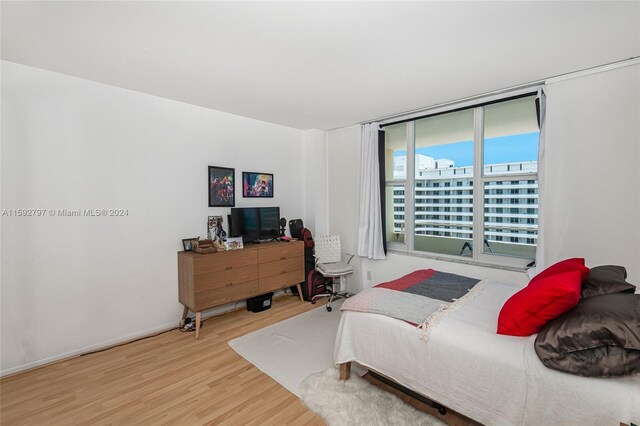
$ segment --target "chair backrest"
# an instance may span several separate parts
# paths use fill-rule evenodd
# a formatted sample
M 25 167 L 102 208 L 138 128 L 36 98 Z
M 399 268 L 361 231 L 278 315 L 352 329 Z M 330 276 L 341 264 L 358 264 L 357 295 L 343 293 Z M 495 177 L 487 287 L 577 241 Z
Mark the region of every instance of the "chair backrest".
M 339 235 L 330 235 L 326 236 L 320 236 L 315 239 L 315 255 L 317 258 L 319 263 L 333 263 L 341 261 L 341 244 Z

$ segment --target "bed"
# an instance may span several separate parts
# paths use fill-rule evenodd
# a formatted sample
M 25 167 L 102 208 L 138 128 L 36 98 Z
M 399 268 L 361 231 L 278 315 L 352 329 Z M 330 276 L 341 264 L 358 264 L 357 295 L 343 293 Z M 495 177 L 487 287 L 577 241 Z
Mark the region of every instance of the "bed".
M 352 361 L 388 377 L 399 384 L 481 423 L 489 425 L 617 425 L 621 422 L 640 424 L 640 374 L 616 378 L 587 378 L 551 370 L 541 363 L 534 350 L 535 335 L 526 337 L 496 335 L 497 316 L 504 302 L 522 287 L 487 280 L 471 298 L 430 325 L 428 341 L 422 340 L 416 326 L 405 321 L 369 312 L 343 311 L 335 343 L 334 361 L 346 367 Z

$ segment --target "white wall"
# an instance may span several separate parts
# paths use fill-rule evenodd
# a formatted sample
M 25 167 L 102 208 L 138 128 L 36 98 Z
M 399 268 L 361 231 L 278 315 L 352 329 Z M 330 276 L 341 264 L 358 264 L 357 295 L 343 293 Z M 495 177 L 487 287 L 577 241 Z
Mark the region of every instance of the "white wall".
M 613 264 L 627 267 L 629 282 L 640 286 L 640 64 L 610 71 L 548 84 L 547 90 L 546 189 L 542 202 L 545 216 L 545 249 L 544 260 L 547 265 L 564 258 L 577 256 L 585 257 L 588 265 Z
M 242 171 L 272 172 L 275 180 L 274 199 L 244 199 L 236 193 L 236 206 L 280 206 L 282 216 L 313 221 L 316 209 L 307 209 L 304 196 L 303 132 L 296 130 L 8 62 L 2 62 L 2 146 L 1 159 L 2 209 L 27 208 L 50 209 L 128 208 L 127 217 L 2 217 L 1 230 L 2 267 L 1 332 L 1 369 L 4 374 L 177 324 L 182 309 L 177 300 L 177 251 L 181 249 L 181 239 L 206 234 L 207 215 L 228 214 L 229 208 L 207 208 L 207 165 L 235 167 L 238 181 Z
M 548 94 L 546 153 L 547 187 L 549 197 L 545 198 L 546 228 L 546 253 L 545 260 L 547 265 L 567 257 L 584 256 L 590 266 L 609 263 L 627 266 L 630 283 L 640 284 L 640 119 L 640 82 L 639 65 L 550 84 Z M 347 208 L 348 214 L 336 213 L 333 207 L 357 204 L 359 195 L 358 178 L 358 165 L 360 161 L 360 129 L 358 125 L 329 132 L 329 180 L 330 228 L 332 233 L 340 233 L 348 246 L 354 251 L 357 244 L 357 211 Z M 356 264 L 355 291 L 395 278 L 419 268 L 429 268 L 481 278 L 488 278 L 521 284 L 529 279 L 522 273 L 391 253 L 385 261 L 359 260 Z M 371 280 L 367 280 L 367 272 L 371 272 Z
M 305 215 L 307 219 L 304 226 L 311 231 L 313 236 L 320 235 L 326 235 L 328 231 L 327 178 L 327 133 L 317 129 L 303 131 L 303 157 L 300 162 L 304 165 L 304 194 L 299 195 L 305 199 Z
M 330 131 L 328 135 L 328 174 L 329 190 L 328 195 L 329 217 L 329 233 L 340 235 L 343 252 L 353 254 L 357 253 L 358 229 L 360 174 L 360 126 L 352 126 L 346 128 Z M 356 255 L 350 263 L 354 265 L 355 273 L 348 280 L 347 286 L 350 292 L 356 292 L 362 290 L 361 259 Z

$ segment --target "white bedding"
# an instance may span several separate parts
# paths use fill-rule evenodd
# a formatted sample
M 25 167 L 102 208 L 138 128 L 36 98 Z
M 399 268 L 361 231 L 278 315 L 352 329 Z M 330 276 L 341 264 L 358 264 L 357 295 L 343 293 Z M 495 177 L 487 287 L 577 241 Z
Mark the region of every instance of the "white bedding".
M 526 338 L 496 335 L 497 314 L 506 300 L 521 288 L 492 282 L 460 309 L 452 311 L 435 326 L 427 343 L 421 340 L 415 327 L 402 321 L 376 314 L 343 311 L 333 356 L 336 363 L 354 361 L 386 375 L 401 384 L 442 404 L 487 425 L 523 424 L 528 425 L 617 424 L 621 421 L 640 422 L 640 375 L 611 379 L 584 378 L 554 371 L 543 366 L 533 351 L 534 336 Z

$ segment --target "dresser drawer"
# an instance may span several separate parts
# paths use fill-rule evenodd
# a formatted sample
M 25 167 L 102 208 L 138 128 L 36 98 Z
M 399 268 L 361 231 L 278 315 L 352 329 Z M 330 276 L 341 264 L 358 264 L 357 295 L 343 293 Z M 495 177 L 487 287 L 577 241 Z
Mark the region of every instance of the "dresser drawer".
M 266 263 L 262 263 L 258 265 L 258 271 L 259 279 L 261 280 L 267 277 L 277 275 L 281 275 L 289 272 L 296 271 L 304 269 L 304 261 L 302 257 L 297 257 L 288 259 Z
M 256 280 L 233 284 L 230 286 L 208 290 L 197 294 L 195 298 L 195 310 L 197 311 L 220 305 L 227 303 L 245 299 L 258 293 L 258 281 Z
M 260 293 L 271 291 L 294 285 L 304 281 L 304 270 L 300 269 L 300 270 L 288 272 L 276 275 L 273 275 L 268 277 L 260 278 L 259 286 Z
M 258 269 L 256 265 L 252 265 L 241 268 L 236 268 L 203 274 L 199 274 L 194 277 L 195 281 L 194 290 L 196 294 L 216 289 L 223 289 L 241 283 L 249 281 L 253 281 L 258 279 Z
M 215 272 L 234 270 L 257 264 L 257 250 L 236 250 L 200 255 L 194 258 L 194 275 L 207 274 Z
M 264 249 L 258 250 L 258 263 L 266 263 L 280 260 L 284 260 L 304 256 L 303 244 L 299 242 L 293 242 L 291 243 L 280 243 Z

